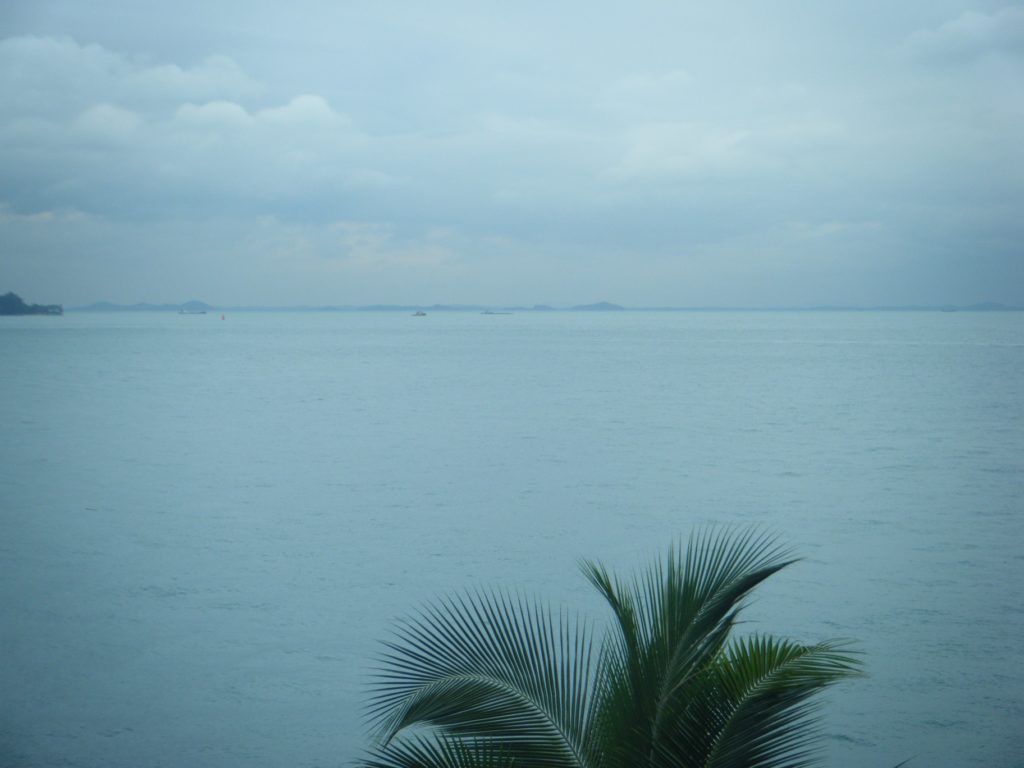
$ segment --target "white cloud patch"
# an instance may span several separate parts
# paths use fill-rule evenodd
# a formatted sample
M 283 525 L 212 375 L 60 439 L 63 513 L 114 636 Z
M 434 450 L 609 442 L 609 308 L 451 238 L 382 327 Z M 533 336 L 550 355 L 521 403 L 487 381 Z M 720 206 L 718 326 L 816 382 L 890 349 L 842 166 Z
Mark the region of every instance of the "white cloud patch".
M 75 118 L 72 123 L 73 131 L 86 138 L 115 143 L 123 143 L 132 139 L 142 122 L 140 116 L 132 111 L 108 104 L 99 104 L 86 110 Z
M 160 209 L 192 209 L 201 216 L 248 203 L 322 195 L 326 186 L 381 184 L 392 176 L 353 159 L 360 137 L 349 119 L 317 94 L 300 94 L 283 103 L 250 108 L 244 99 L 261 88 L 225 56 L 213 56 L 190 68 L 169 64 L 150 66 L 95 45 L 83 45 L 66 38 L 22 37 L 0 41 L 0 84 L 11 97 L 0 104 L 0 159 L 10 176 L 32 190 L 31 200 L 22 199 L 20 204 L 44 208 L 75 207 L 109 215 L 159 215 Z M 349 166 L 358 168 L 349 180 Z
M 84 222 L 88 217 L 80 211 L 74 210 L 42 210 L 29 213 L 19 213 L 11 210 L 7 204 L 0 204 L 0 224 L 12 226 L 34 226 Z
M 696 109 L 697 86 L 691 74 L 684 70 L 675 69 L 670 71 L 628 75 L 617 78 L 610 82 L 599 97 L 599 103 L 613 114 L 621 115 L 628 119 L 640 114 L 650 117 L 659 116 L 677 116 Z
M 456 234 L 448 228 L 433 228 L 414 241 L 398 238 L 390 225 L 375 223 L 339 221 L 328 225 L 329 239 L 333 241 L 337 250 L 333 253 L 345 268 L 363 271 L 382 271 L 396 268 L 413 269 L 431 269 L 452 265 L 457 261 Z
M 260 94 L 261 87 L 246 75 L 233 59 L 215 54 L 189 69 L 172 64 L 166 64 L 152 67 L 132 66 L 118 89 L 129 99 L 143 101 L 157 98 L 171 102 L 188 99 L 197 100 L 212 100 L 220 98 L 243 98 Z
M 96 44 L 81 44 L 69 38 L 25 36 L 0 40 L 0 90 L 6 97 L 0 104 L 0 115 L 9 115 L 54 117 L 82 111 L 98 103 L 108 102 L 145 112 L 171 109 L 185 101 L 237 100 L 258 95 L 261 88 L 230 59 L 223 56 L 212 56 L 190 67 L 168 64 L 153 65 L 112 51 Z
M 239 104 L 228 101 L 214 101 L 201 104 L 186 103 L 177 108 L 174 118 L 175 122 L 184 127 L 190 129 L 222 131 L 233 131 L 249 127 L 253 121 L 252 116 Z
M 744 130 L 722 131 L 709 126 L 687 123 L 655 123 L 636 127 L 631 130 L 627 140 L 628 146 L 622 160 L 612 171 L 612 176 L 628 179 L 643 178 L 729 176 L 769 169 L 777 165 L 777 159 L 760 151 L 754 141 L 753 133 Z
M 1008 6 L 990 14 L 970 10 L 936 28 L 919 30 L 911 35 L 905 43 L 905 48 L 912 56 L 931 61 L 959 61 L 972 59 L 995 53 L 1024 54 L 1024 6 Z
M 718 124 L 694 122 L 661 122 L 631 126 L 625 134 L 624 152 L 608 173 L 609 178 L 616 180 L 726 180 L 785 173 L 799 165 L 803 159 L 849 141 L 849 130 L 841 121 L 809 118 L 802 119 L 763 120 L 754 125 L 734 127 Z
M 331 129 L 346 128 L 350 125 L 350 121 L 335 112 L 323 97 L 313 94 L 306 94 L 295 97 L 287 105 L 262 110 L 257 114 L 257 118 L 266 122 L 289 127 L 319 126 Z

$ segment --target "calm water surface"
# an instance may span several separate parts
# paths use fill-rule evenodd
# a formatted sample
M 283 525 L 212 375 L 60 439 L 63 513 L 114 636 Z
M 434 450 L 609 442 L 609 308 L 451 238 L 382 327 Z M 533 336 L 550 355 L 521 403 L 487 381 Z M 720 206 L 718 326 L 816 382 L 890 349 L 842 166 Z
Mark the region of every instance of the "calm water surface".
M 809 641 L 831 637 L 858 639 L 871 677 L 838 687 L 828 696 L 826 732 L 831 765 L 878 768 L 915 755 L 920 767 L 1022 766 L 1024 703 L 1024 314 L 832 313 L 429 314 L 359 314 L 103 315 L 0 319 L 0 522 L 0 766 L 112 768 L 171 766 L 340 766 L 365 746 L 360 714 L 369 663 L 392 620 L 439 593 L 478 584 L 513 587 L 601 615 L 575 564 L 594 556 L 624 571 L 646 562 L 675 537 L 705 523 L 761 524 L 788 540 L 806 558 L 768 583 L 748 611 L 749 627 Z

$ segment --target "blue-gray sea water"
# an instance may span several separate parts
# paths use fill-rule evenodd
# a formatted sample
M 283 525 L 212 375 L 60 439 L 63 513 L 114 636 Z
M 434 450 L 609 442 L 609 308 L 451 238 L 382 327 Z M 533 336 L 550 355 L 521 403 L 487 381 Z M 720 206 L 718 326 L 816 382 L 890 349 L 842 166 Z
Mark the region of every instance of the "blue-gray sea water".
M 835 637 L 856 639 L 870 675 L 830 691 L 824 707 L 829 764 L 849 768 L 876 768 L 914 757 L 911 768 L 1024 766 L 1024 313 L 748 313 L 431 313 L 419 319 L 402 314 L 88 314 L 0 319 L 0 692 L 0 766 L 95 768 L 341 766 L 367 746 L 361 708 L 374 656 L 393 621 L 436 595 L 477 585 L 514 588 L 601 617 L 601 607 L 578 571 L 578 559 L 593 556 L 624 572 L 643 565 L 679 536 L 705 524 L 756 524 L 775 532 L 805 558 L 764 585 L 748 611 L 746 628 L 808 641 Z

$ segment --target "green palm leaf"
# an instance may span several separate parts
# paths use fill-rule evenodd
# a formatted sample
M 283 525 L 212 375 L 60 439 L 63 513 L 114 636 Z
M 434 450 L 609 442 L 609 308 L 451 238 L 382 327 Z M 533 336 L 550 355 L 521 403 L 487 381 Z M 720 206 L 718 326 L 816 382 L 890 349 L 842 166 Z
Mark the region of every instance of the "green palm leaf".
M 718 768 L 766 768 L 807 766 L 816 762 L 820 737 L 816 718 L 817 708 L 810 698 L 828 686 L 859 673 L 859 662 L 843 644 L 832 642 L 804 646 L 763 636 L 755 636 L 732 643 L 689 691 L 687 704 L 673 719 L 668 737 L 659 747 L 659 765 L 699 765 Z
M 585 766 L 586 735 L 593 666 L 591 638 L 584 627 L 564 614 L 556 617 L 542 607 L 528 605 L 521 599 L 495 593 L 479 593 L 445 600 L 407 622 L 391 643 L 369 712 L 385 746 L 401 731 L 414 726 L 431 726 L 455 737 L 485 739 L 510 755 L 527 762 L 553 766 Z
M 766 637 L 753 637 L 731 645 L 721 662 L 715 666 L 715 678 L 729 715 L 706 765 L 721 768 L 728 766 L 801 766 L 814 764 L 817 755 L 814 747 L 819 739 L 816 703 L 809 702 L 809 698 L 831 684 L 859 674 L 859 663 L 842 644 L 831 642 L 802 646 Z
M 597 562 L 582 563 L 584 573 L 610 606 L 614 620 L 602 643 L 594 643 L 587 627 L 564 612 L 556 615 L 545 607 L 504 593 L 478 592 L 444 599 L 405 622 L 389 642 L 368 711 L 380 744 L 364 765 L 373 768 L 740 768 L 799 768 L 814 762 L 818 740 L 815 693 L 858 672 L 859 662 L 842 644 L 829 642 L 806 646 L 762 636 L 729 640 L 748 595 L 762 582 L 794 561 L 771 537 L 751 531 L 734 534 L 711 531 L 697 534 L 670 549 L 667 557 L 631 579 L 622 581 Z
M 461 740 L 437 736 L 430 739 L 414 737 L 403 743 L 390 745 L 386 748 L 375 751 L 363 761 L 364 768 L 514 768 L 515 764 L 513 758 L 498 748 L 485 741 Z
M 598 563 L 583 563 L 584 573 L 611 606 L 617 622 L 616 633 L 603 649 L 600 712 L 604 725 L 600 732 L 607 741 L 601 750 L 615 755 L 615 763 L 634 764 L 652 762 L 664 737 L 666 724 L 672 723 L 691 697 L 690 686 L 717 657 L 733 627 L 744 597 L 756 586 L 791 562 L 773 538 L 750 531 L 734 537 L 715 532 L 693 535 L 684 551 L 680 544 L 670 549 L 664 564 L 655 562 L 645 573 L 628 582 L 617 579 Z

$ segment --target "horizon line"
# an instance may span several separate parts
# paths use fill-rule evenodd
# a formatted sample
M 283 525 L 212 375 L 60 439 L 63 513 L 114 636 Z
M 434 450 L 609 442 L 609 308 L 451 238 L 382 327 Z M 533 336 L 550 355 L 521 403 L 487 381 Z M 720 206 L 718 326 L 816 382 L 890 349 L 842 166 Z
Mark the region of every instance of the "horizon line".
M 965 304 L 830 304 L 753 306 L 735 305 L 627 306 L 605 301 L 559 307 L 548 305 L 433 303 L 386 304 L 382 303 L 333 305 L 329 304 L 240 305 L 212 304 L 193 299 L 180 303 L 161 303 L 139 302 L 129 304 L 101 301 L 69 307 L 64 311 L 77 312 L 102 311 L 172 311 L 189 310 L 252 312 L 276 312 L 299 311 L 313 312 L 402 311 L 489 311 L 556 312 L 586 311 L 597 312 L 640 312 L 673 311 L 677 312 L 780 311 L 1024 311 L 1024 306 L 988 301 Z

